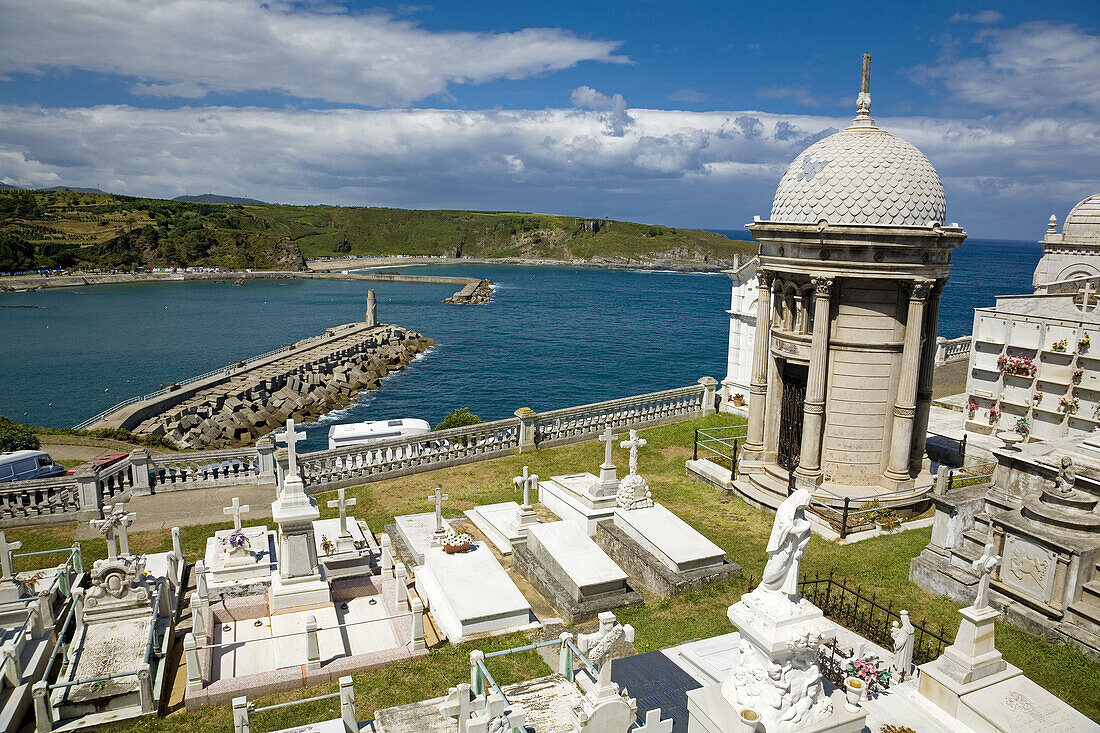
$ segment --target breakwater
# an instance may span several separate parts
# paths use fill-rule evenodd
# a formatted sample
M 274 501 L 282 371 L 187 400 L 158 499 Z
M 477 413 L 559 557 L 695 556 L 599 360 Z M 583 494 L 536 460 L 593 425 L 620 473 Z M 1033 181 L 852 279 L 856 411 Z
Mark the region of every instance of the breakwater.
M 428 350 L 434 341 L 416 332 L 392 325 L 353 323 L 328 329 L 324 335 L 299 341 L 268 357 L 227 368 L 224 372 L 126 406 L 89 425 L 89 429 L 116 427 L 147 435 L 164 436 L 183 448 L 209 449 L 233 447 L 249 444 L 292 418 L 299 420 L 314 419 L 332 410 L 348 406 L 360 391 L 376 388 L 383 376 L 401 369 L 418 354 Z
M 226 271 L 222 272 L 150 272 L 128 273 L 98 273 L 46 276 L 35 275 L 10 277 L 0 280 L 0 290 L 12 292 L 46 288 L 75 287 L 110 284 L 153 282 L 200 282 L 301 279 L 312 280 L 333 280 L 453 285 L 461 289 L 444 302 L 459 304 L 488 301 L 461 297 L 467 289 L 490 293 L 492 281 L 471 277 L 459 277 L 436 275 L 409 275 L 398 273 L 321 272 L 307 271 Z

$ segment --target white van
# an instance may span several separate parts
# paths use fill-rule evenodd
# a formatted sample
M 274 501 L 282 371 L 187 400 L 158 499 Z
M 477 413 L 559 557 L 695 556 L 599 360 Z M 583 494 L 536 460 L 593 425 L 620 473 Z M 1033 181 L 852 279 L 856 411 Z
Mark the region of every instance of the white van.
M 420 419 L 399 419 L 384 421 L 373 421 L 335 425 L 330 428 L 328 435 L 329 448 L 333 449 L 346 446 L 365 445 L 388 439 L 399 437 L 411 437 L 431 433 L 431 427 L 428 422 Z
M 48 453 L 35 450 L 21 450 L 0 454 L 0 483 L 52 477 L 64 474 L 65 470 L 63 466 L 55 463 Z

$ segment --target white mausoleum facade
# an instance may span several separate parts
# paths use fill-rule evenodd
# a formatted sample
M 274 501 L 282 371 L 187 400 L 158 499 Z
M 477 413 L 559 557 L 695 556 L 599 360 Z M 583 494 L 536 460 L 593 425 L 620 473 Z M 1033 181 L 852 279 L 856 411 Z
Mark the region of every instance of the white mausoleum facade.
M 939 296 L 948 275 L 951 253 L 966 237 L 959 225 L 945 226 L 946 202 L 939 176 L 927 159 L 911 144 L 877 127 L 870 117 L 866 66 L 858 113 L 851 126 L 812 145 L 794 160 L 779 183 L 769 220 L 756 219 L 748 228 L 761 244 L 756 274 L 759 291 L 755 336 L 750 382 L 748 431 L 735 487 L 748 500 L 774 508 L 786 497 L 790 473 L 842 495 L 867 497 L 911 487 L 922 465 L 935 355 Z M 831 501 L 825 491 L 815 498 Z
M 1046 234 L 1041 242 L 1043 253 L 1034 273 L 1033 284 L 1036 288 L 1046 283 L 1086 277 L 1100 277 L 1100 193 L 1087 197 L 1074 207 L 1064 221 L 1061 234 L 1057 232 L 1055 215 L 1051 216 Z
M 752 258 L 727 271 L 732 283 L 731 305 L 728 314 L 730 318 L 727 370 L 726 376 L 722 381 L 721 411 L 734 412 L 744 408 L 737 404 L 739 395 L 742 403 L 747 404 L 749 398 L 753 351 L 755 339 L 757 304 L 756 300 L 758 291 L 756 272 L 758 264 L 757 258 Z

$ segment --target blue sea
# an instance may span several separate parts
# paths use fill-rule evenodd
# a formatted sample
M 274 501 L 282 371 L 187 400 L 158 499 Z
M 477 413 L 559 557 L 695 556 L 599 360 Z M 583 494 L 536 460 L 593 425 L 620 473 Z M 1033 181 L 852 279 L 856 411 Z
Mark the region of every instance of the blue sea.
M 203 282 L 130 284 L 0 294 L 0 375 L 0 415 L 43 426 L 70 426 L 126 398 L 319 333 L 329 326 L 363 319 L 367 287 L 377 290 L 379 319 L 416 330 L 436 340 L 435 347 L 354 404 L 307 427 L 307 450 L 325 447 L 328 427 L 335 422 L 418 416 L 436 424 L 450 410 L 465 406 L 486 420 L 505 418 L 524 405 L 541 411 L 691 384 L 704 374 L 720 379 L 725 375 L 730 280 L 726 275 L 507 265 L 444 265 L 406 268 L 409 273 L 484 276 L 498 284 L 491 306 L 448 306 L 439 301 L 455 292 L 454 286 L 330 281 L 254 281 L 239 285 Z M 956 251 L 950 282 L 943 295 L 939 331 L 946 338 L 970 333 L 974 307 L 992 305 L 995 295 L 1030 292 L 1031 275 L 1041 251 L 1036 243 L 970 240 Z

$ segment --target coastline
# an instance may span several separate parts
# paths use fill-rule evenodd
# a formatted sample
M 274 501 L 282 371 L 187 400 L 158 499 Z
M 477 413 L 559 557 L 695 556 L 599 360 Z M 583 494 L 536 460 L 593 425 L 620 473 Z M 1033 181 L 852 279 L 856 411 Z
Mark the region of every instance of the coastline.
M 699 273 L 720 273 L 735 267 L 738 261 L 732 259 L 704 263 L 694 262 L 596 258 L 565 260 L 514 257 L 461 259 L 432 257 L 356 257 L 354 258 L 310 261 L 307 270 L 270 270 L 203 272 L 76 273 L 65 275 L 24 275 L 0 278 L 0 292 L 14 292 L 61 287 L 80 287 L 97 285 L 154 282 L 214 281 L 249 279 L 333 279 L 441 284 L 451 284 L 462 287 L 479 282 L 480 278 L 436 275 L 408 275 L 401 273 L 365 273 L 360 270 L 437 265 L 510 265 L 552 267 L 567 267 L 637 271 Z

